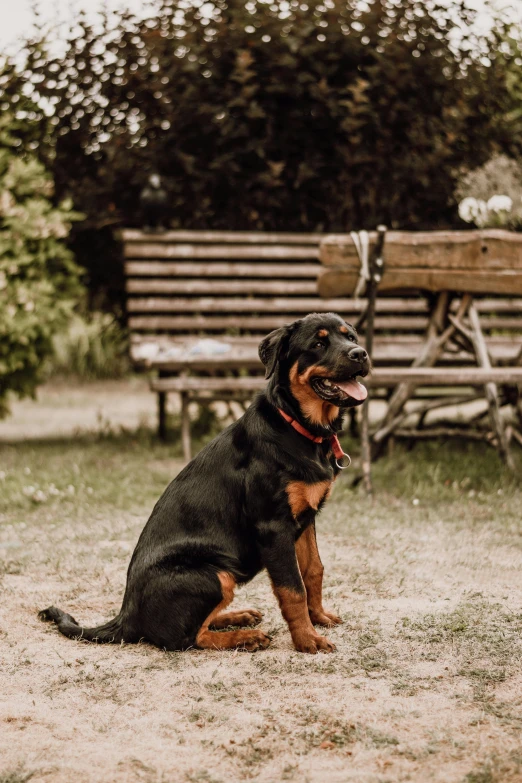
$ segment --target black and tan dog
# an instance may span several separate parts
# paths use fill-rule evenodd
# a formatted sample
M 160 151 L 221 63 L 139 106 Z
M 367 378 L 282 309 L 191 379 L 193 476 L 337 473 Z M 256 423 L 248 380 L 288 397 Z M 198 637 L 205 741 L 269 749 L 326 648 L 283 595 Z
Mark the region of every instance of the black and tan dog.
M 341 622 L 340 618 L 322 608 L 323 569 L 316 545 L 315 518 L 325 501 L 339 471 L 338 460 L 342 453 L 335 433 L 341 428 L 343 410 L 363 402 L 367 390 L 354 378 L 369 371 L 368 353 L 358 345 L 355 330 L 335 314 L 313 314 L 269 334 L 258 347 L 269 381 L 242 418 L 209 443 L 169 485 L 155 507 L 141 535 L 130 563 L 122 609 L 116 618 L 98 628 L 81 628 L 71 616 L 54 607 L 40 612 L 41 619 L 54 621 L 63 635 L 99 642 L 148 642 L 168 650 L 196 647 L 222 649 L 239 647 L 250 651 L 267 647 L 271 639 L 261 631 L 250 628 L 262 619 L 258 611 L 224 612 L 233 599 L 235 587 L 252 579 L 261 569 L 266 568 L 296 649 L 302 652 L 332 651 L 335 647 L 314 629 L 314 625 L 331 626 Z M 244 626 L 241 630 L 218 631 L 231 626 Z

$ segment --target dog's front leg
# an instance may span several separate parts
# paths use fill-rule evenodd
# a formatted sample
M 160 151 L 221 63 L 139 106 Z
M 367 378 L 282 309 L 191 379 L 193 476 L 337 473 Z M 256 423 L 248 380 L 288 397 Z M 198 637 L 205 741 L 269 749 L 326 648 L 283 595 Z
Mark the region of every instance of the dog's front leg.
M 259 531 L 259 545 L 262 561 L 267 570 L 283 616 L 288 625 L 295 648 L 300 652 L 315 653 L 319 651 L 331 652 L 336 648 L 330 641 L 316 632 L 310 619 L 307 602 L 307 594 L 298 565 L 293 535 L 278 522 L 261 525 Z
M 309 614 L 312 623 L 329 627 L 342 623 L 341 618 L 334 614 L 325 610 L 322 603 L 322 589 L 324 568 L 319 555 L 316 538 L 315 524 L 310 524 L 301 535 L 295 543 L 296 554 L 300 570 L 306 589 Z

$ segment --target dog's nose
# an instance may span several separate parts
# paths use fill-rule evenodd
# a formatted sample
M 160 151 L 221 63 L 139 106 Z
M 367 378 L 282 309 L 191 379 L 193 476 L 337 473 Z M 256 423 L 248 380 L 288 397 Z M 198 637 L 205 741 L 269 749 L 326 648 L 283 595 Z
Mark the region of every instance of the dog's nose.
M 365 349 L 359 346 L 352 348 L 349 354 L 349 358 L 354 361 L 357 361 L 362 363 L 368 360 L 368 355 Z

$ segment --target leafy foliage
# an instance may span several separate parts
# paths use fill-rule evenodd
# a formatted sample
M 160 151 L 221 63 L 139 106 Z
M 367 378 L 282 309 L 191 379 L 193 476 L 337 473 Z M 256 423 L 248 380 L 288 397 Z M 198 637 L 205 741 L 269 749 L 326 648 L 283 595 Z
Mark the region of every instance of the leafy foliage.
M 79 279 L 79 269 L 65 243 L 71 221 L 81 216 L 73 212 L 69 201 L 54 206 L 51 200 L 53 189 L 51 177 L 36 158 L 28 156 L 20 157 L 15 154 L 16 140 L 6 129 L 10 124 L 10 117 L 4 117 L 0 127 L 0 415 L 5 414 L 7 407 L 7 396 L 10 391 L 22 396 L 33 394 L 42 372 L 44 359 L 52 352 L 52 336 L 66 323 L 76 299 L 84 292 Z
M 139 224 L 139 193 L 147 174 L 157 169 L 169 182 L 173 226 L 188 228 L 291 230 L 342 230 L 374 226 L 378 223 L 410 228 L 437 227 L 455 220 L 454 190 L 459 173 L 482 164 L 496 152 L 519 154 L 522 144 L 514 118 L 516 93 L 512 86 L 517 60 L 516 42 L 501 23 L 487 36 L 473 32 L 474 13 L 462 2 L 447 3 L 436 0 L 322 0 L 261 2 L 257 0 L 195 0 L 156 0 L 150 18 L 143 21 L 124 11 L 106 18 L 101 29 L 79 17 L 62 56 L 45 55 L 45 40 L 31 41 L 23 74 L 10 65 L 0 86 L 5 107 L 26 92 L 40 104 L 54 107 L 48 128 L 33 119 L 40 155 L 52 168 L 59 197 L 68 196 L 89 216 L 74 246 L 91 275 L 92 287 L 122 288 L 116 248 L 106 243 L 116 224 Z M 93 252 L 92 242 L 102 243 L 103 252 Z M 104 240 L 93 231 L 106 231 Z
M 113 314 L 94 311 L 84 315 L 78 312 L 74 314 L 66 329 L 62 330 L 54 337 L 53 344 L 54 352 L 49 362 L 47 371 L 50 375 L 73 376 L 85 380 L 116 378 L 123 377 L 129 368 L 127 335 Z

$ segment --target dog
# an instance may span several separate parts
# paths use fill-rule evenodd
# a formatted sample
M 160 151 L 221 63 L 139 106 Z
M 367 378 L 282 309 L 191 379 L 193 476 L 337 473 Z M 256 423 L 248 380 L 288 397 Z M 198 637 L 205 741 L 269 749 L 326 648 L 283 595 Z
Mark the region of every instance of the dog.
M 255 399 L 244 415 L 209 443 L 169 485 L 154 508 L 136 546 L 129 565 L 122 607 L 116 618 L 96 628 L 82 628 L 71 616 L 53 606 L 39 613 L 40 619 L 54 621 L 62 635 L 102 643 L 136 643 L 143 640 L 166 650 L 197 648 L 258 650 L 268 647 L 271 637 L 255 628 L 263 615 L 255 610 L 225 612 L 237 588 L 266 568 L 296 650 L 304 653 L 333 652 L 334 645 L 315 630 L 314 625 L 330 627 L 342 622 L 338 616 L 322 607 L 323 568 L 316 543 L 315 521 L 341 468 L 342 451 L 336 433 L 341 429 L 343 412 L 364 402 L 368 391 L 355 377 L 367 375 L 371 365 L 366 351 L 359 345 L 355 329 L 336 314 L 312 314 L 271 332 L 259 345 L 259 356 L 266 369 L 267 386 Z

